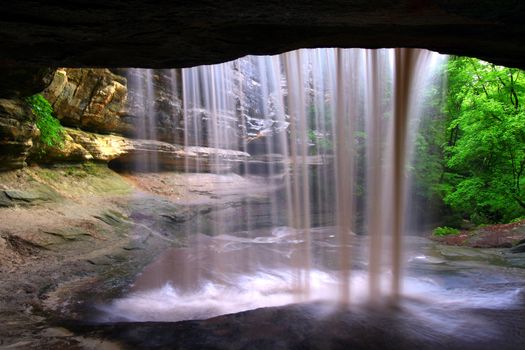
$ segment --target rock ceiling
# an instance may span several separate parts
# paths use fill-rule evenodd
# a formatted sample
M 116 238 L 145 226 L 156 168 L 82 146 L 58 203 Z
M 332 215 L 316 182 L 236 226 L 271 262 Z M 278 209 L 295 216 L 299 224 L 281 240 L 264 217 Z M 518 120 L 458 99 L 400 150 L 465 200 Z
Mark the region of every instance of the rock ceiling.
M 190 66 L 229 60 L 248 54 L 273 54 L 298 48 L 317 47 L 420 47 L 451 54 L 471 55 L 500 64 L 525 68 L 525 2 L 518 0 L 406 0 L 400 1 L 378 0 L 314 0 L 152 1 L 148 3 L 134 0 L 99 0 L 39 1 L 18 0 L 3 3 L 0 14 L 0 65 L 4 67 L 50 66 L 75 67 L 87 66 L 108 67 L 143 67 L 166 68 Z

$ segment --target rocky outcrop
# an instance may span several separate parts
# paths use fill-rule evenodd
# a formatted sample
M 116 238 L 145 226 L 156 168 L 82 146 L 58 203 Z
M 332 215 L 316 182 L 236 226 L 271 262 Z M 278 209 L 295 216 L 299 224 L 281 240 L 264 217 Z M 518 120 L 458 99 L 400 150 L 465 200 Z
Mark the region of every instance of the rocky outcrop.
M 93 161 L 110 163 L 113 168 L 144 171 L 163 170 L 206 172 L 212 171 L 238 171 L 242 163 L 250 157 L 247 153 L 238 151 L 194 146 L 190 147 L 175 145 L 160 141 L 128 138 L 122 136 L 97 134 L 69 128 L 65 128 L 65 139 L 62 147 L 48 147 L 38 144 L 32 151 L 32 159 L 37 162 L 42 163 L 73 162 Z
M 123 1 L 107 0 L 104 4 L 84 2 L 41 2 L 36 5 L 34 1 L 19 0 L 3 3 L 0 18 L 0 61 L 2 65 L 19 66 L 32 65 L 70 67 L 184 67 L 229 60 L 249 54 L 272 54 L 307 47 L 413 47 L 426 48 L 445 53 L 477 56 L 496 63 L 525 68 L 525 46 L 522 41 L 525 31 L 525 7 L 520 0 L 493 1 L 455 0 L 411 0 L 389 1 L 380 0 L 270 1 L 234 1 L 158 2 Z
M 38 135 L 38 130 L 35 126 L 32 120 L 32 113 L 28 104 L 21 99 L 0 99 L 0 171 L 15 169 L 21 168 L 26 165 L 26 159 L 33 144 L 32 138 Z
M 52 81 L 48 88 L 44 90 L 43 95 L 49 100 L 53 107 L 56 115 L 63 125 L 80 128 L 84 130 L 102 133 L 115 133 L 128 134 L 132 132 L 133 126 L 129 121 L 122 117 L 125 112 L 127 97 L 126 79 L 111 72 L 107 69 L 58 69 L 55 73 Z
M 475 248 L 511 248 L 511 251 L 516 252 L 520 252 L 524 247 L 518 248 L 525 243 L 525 219 L 517 222 L 506 224 L 498 224 L 476 228 L 472 230 L 464 230 L 456 234 L 451 234 L 443 236 L 432 236 L 431 239 L 440 243 L 448 245 L 465 246 Z
M 38 163 L 82 162 L 88 161 L 109 162 L 129 152 L 133 147 L 133 141 L 122 136 L 98 134 L 70 128 L 64 128 L 64 139 L 61 147 L 52 147 L 37 143 L 31 151 L 31 160 Z
M 122 149 L 122 145 L 127 143 L 124 138 L 117 136 L 96 134 L 68 128 L 64 128 L 64 138 L 60 147 L 53 147 L 37 142 L 31 150 L 30 160 L 34 162 L 43 164 L 67 162 L 69 163 L 91 161 L 100 161 L 107 162 L 117 157 L 123 153 Z
M 197 172 L 228 172 L 232 171 L 237 172 L 245 160 L 249 158 L 249 154 L 240 151 L 194 146 L 186 147 L 153 140 L 129 140 L 130 144 L 127 152 L 114 160 L 110 165 L 115 168 L 133 170 L 137 171 L 166 170 Z

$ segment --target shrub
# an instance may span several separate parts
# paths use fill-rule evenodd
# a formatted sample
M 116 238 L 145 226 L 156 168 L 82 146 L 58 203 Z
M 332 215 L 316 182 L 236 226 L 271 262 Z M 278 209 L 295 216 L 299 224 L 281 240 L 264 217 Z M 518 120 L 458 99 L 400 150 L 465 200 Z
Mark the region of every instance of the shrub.
M 54 117 L 54 112 L 52 107 L 45 97 L 40 94 L 36 94 L 26 99 L 27 103 L 31 106 L 33 115 L 35 116 L 36 121 L 36 125 L 40 131 L 40 141 L 44 144 L 51 147 L 61 148 L 64 141 L 64 132 L 59 120 Z
M 457 229 L 452 228 L 448 227 L 444 226 L 446 227 L 437 227 L 437 228 L 433 230 L 433 235 L 436 236 L 440 236 L 455 235 L 460 233 L 461 232 Z
M 509 223 L 518 223 L 524 220 L 525 220 L 525 216 L 521 216 L 517 217 L 509 221 Z

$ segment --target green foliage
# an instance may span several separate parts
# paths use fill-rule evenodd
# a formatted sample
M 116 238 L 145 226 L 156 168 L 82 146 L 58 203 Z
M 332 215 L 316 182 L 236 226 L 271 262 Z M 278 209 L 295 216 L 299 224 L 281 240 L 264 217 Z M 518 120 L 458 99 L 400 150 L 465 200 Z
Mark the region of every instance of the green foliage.
M 308 132 L 308 140 L 311 146 L 310 151 L 311 154 L 316 154 L 320 153 L 322 154 L 326 153 L 330 153 L 333 149 L 332 141 L 330 140 L 329 135 L 324 134 L 310 129 Z
M 508 223 L 518 223 L 525 220 L 525 216 L 521 216 L 517 217 L 509 221 L 511 222 Z
M 477 224 L 505 222 L 525 213 L 524 175 L 525 165 L 525 110 L 522 103 L 525 99 L 525 73 L 517 69 L 500 67 L 476 59 L 459 57 L 451 59 L 448 65 L 449 85 L 446 107 L 447 125 L 447 138 L 443 145 L 445 171 L 441 185 L 444 200 L 451 208 Z
M 432 77 L 431 88 L 427 89 L 423 97 L 424 103 L 422 107 L 422 119 L 418 127 L 418 131 L 414 137 L 414 154 L 411 172 L 415 189 L 415 194 L 420 199 L 419 202 L 441 204 L 442 192 L 441 186 L 443 174 L 444 163 L 442 146 L 445 141 L 446 135 L 446 117 L 443 113 L 443 105 L 445 102 L 443 92 L 443 82 L 444 66 Z
M 461 232 L 457 229 L 445 226 L 443 227 L 437 227 L 437 228 L 433 230 L 432 234 L 435 236 L 439 236 L 456 235 L 460 233 Z
M 331 133 L 332 127 L 332 115 L 329 104 L 316 102 L 312 100 L 308 107 L 307 114 L 307 126 L 308 128 L 307 135 L 310 148 L 309 149 L 309 154 L 330 154 L 333 150 L 332 137 Z
M 53 116 L 54 112 L 52 107 L 48 101 L 40 93 L 27 98 L 26 101 L 31 107 L 36 120 L 36 124 L 40 132 L 40 139 L 42 143 L 48 146 L 58 148 L 62 147 L 64 140 L 64 133 L 63 128 L 58 120 Z

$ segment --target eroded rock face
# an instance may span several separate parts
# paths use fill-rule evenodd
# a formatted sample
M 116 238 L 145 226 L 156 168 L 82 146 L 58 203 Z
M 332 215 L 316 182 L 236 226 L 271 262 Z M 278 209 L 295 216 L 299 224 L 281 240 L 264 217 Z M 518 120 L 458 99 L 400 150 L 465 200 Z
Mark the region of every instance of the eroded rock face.
M 125 111 L 127 96 L 126 78 L 115 74 L 106 69 L 83 69 L 59 69 L 55 72 L 53 80 L 49 86 L 43 93 L 53 106 L 56 115 L 63 125 L 82 128 L 80 129 L 101 133 L 113 133 L 130 134 L 134 126 L 123 118 Z
M 0 171 L 15 169 L 21 168 L 26 165 L 26 159 L 33 144 L 32 138 L 38 136 L 38 130 L 34 125 L 32 118 L 32 113 L 28 104 L 23 99 L 0 99 Z

